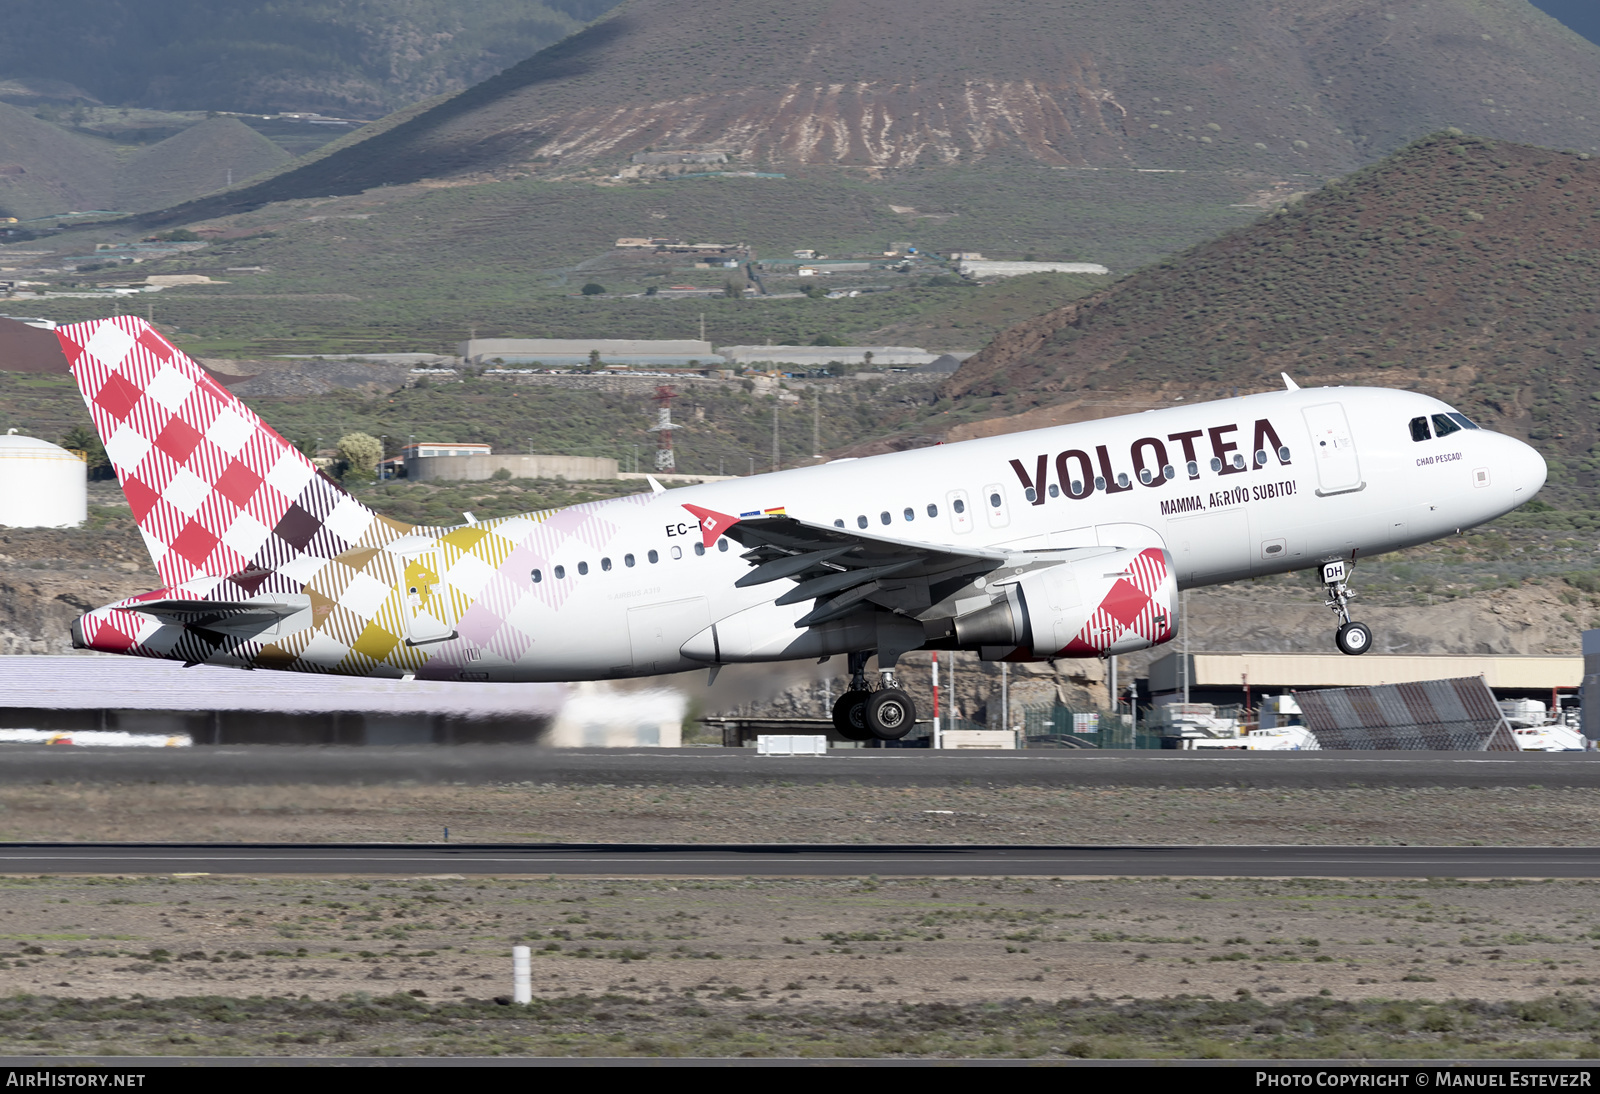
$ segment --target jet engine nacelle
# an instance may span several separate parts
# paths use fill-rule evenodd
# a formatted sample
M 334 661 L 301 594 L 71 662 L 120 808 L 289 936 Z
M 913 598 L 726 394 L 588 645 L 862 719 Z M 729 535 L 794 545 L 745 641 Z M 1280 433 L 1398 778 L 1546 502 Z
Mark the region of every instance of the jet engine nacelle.
M 998 595 L 989 606 L 954 619 L 957 641 L 964 647 L 979 647 L 988 659 L 1078 657 L 1131 652 L 1167 642 L 1175 635 L 1178 613 L 1178 593 L 1171 557 L 1163 548 L 1113 548 L 1020 573 L 1013 579 L 991 582 L 989 589 Z

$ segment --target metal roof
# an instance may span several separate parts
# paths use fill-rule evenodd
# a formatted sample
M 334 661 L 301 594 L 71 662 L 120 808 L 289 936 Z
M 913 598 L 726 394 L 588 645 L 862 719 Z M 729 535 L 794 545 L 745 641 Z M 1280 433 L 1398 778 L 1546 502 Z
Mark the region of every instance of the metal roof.
M 1494 696 L 1480 676 L 1368 687 L 1299 691 L 1295 693 L 1307 725 L 1323 749 L 1351 749 L 1519 751 Z
M 1582 682 L 1583 656 L 1491 655 L 1390 655 L 1371 653 L 1364 655 L 1236 652 L 1238 653 L 1192 653 L 1192 687 L 1240 687 L 1244 677 L 1251 687 L 1368 686 L 1481 675 L 1490 688 L 1525 689 L 1575 688 Z M 1150 664 L 1152 690 L 1163 691 L 1176 687 L 1177 652 Z
M 0 708 L 63 710 L 94 709 L 188 711 L 244 711 L 298 713 L 340 713 L 453 714 L 461 716 L 550 715 L 561 709 L 569 690 L 566 685 L 543 683 L 483 683 L 365 678 L 265 670 L 253 671 L 204 665 L 185 670 L 179 662 L 109 655 L 33 656 L 0 656 Z

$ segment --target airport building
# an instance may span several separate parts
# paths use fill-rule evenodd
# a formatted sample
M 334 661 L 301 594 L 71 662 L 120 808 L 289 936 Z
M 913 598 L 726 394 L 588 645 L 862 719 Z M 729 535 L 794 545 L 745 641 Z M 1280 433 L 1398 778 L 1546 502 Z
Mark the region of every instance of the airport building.
M 932 352 L 918 347 L 898 346 L 853 346 L 739 345 L 721 347 L 721 353 L 731 363 L 742 366 L 792 366 L 822 368 L 832 363 L 844 363 L 852 365 L 869 364 L 873 367 L 908 367 L 929 365 L 947 355 Z M 953 354 L 958 361 L 972 354 Z
M 416 442 L 402 448 L 405 478 L 415 481 L 480 481 L 492 479 L 502 469 L 512 478 L 582 480 L 615 479 L 619 477 L 619 465 L 617 459 L 549 454 L 520 455 L 514 454 L 495 455 L 490 445 L 478 443 Z
M 459 344 L 458 354 L 468 366 L 525 366 L 563 368 L 591 364 L 597 351 L 602 364 L 668 368 L 717 367 L 726 363 L 724 357 L 714 352 L 710 342 L 698 340 L 592 339 L 472 339 Z
M 1254 706 L 1266 695 L 1306 689 L 1362 687 L 1481 676 L 1498 699 L 1538 699 L 1549 703 L 1553 696 L 1575 697 L 1584 678 L 1584 657 L 1575 655 L 1393 655 L 1372 653 L 1357 657 L 1334 653 L 1323 654 L 1239 652 L 1181 654 L 1175 650 L 1150 663 L 1147 679 L 1140 681 L 1141 701 L 1159 705 L 1181 701 L 1187 682 L 1190 702 L 1230 705 L 1244 702 L 1247 688 Z

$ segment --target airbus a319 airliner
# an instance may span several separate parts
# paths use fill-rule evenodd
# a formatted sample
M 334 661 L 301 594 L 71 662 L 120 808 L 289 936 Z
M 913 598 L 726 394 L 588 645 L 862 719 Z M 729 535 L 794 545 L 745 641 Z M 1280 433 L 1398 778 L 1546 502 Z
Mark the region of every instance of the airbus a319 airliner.
M 893 678 L 898 658 L 912 650 L 972 650 L 991 660 L 1023 661 L 1129 653 L 1168 641 L 1178 629 L 1179 590 L 1317 566 L 1338 619 L 1337 646 L 1356 655 L 1372 645 L 1370 629 L 1349 617 L 1347 575 L 1355 560 L 1436 539 L 1496 518 L 1530 499 L 1545 482 L 1546 462 L 1527 444 L 1480 428 L 1449 406 L 1423 394 L 1361 387 L 1284 390 L 675 489 L 508 517 L 444 528 L 411 526 L 377 515 L 318 472 L 314 465 L 144 321 L 124 316 L 60 327 L 57 334 L 162 580 L 162 588 L 88 612 L 74 624 L 75 645 L 96 650 L 216 665 L 380 677 L 496 681 L 570 681 L 644 676 L 732 664 L 847 655 L 852 684 L 833 711 L 840 732 L 857 739 L 898 739 L 915 724 L 915 705 Z M 865 670 L 876 654 L 879 681 Z

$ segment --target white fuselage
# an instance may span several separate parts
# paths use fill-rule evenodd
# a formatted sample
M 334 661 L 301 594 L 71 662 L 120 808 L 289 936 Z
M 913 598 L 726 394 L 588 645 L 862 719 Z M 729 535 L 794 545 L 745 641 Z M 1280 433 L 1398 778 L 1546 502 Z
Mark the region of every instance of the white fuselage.
M 501 610 L 533 643 L 513 661 L 473 647 L 470 629 L 438 649 L 421 676 L 509 680 L 576 680 L 656 674 L 698 667 L 681 647 L 713 623 L 745 611 L 786 635 L 810 605 L 771 606 L 788 582 L 738 589 L 734 582 L 749 570 L 738 544 L 725 539 L 699 552 L 700 528 L 684 503 L 736 516 L 781 508 L 790 516 L 908 542 L 1020 552 L 1085 546 L 1166 547 L 1183 588 L 1305 568 L 1338 558 L 1357 559 L 1433 540 L 1493 519 L 1528 500 L 1543 485 L 1546 464 L 1535 450 L 1512 438 L 1474 427 L 1415 441 L 1407 422 L 1452 411 L 1429 396 L 1381 389 L 1321 388 L 1260 394 L 713 483 L 597 504 L 583 530 L 505 564 L 519 572 L 505 575 L 529 593 Z M 811 655 L 798 647 L 758 659 Z

